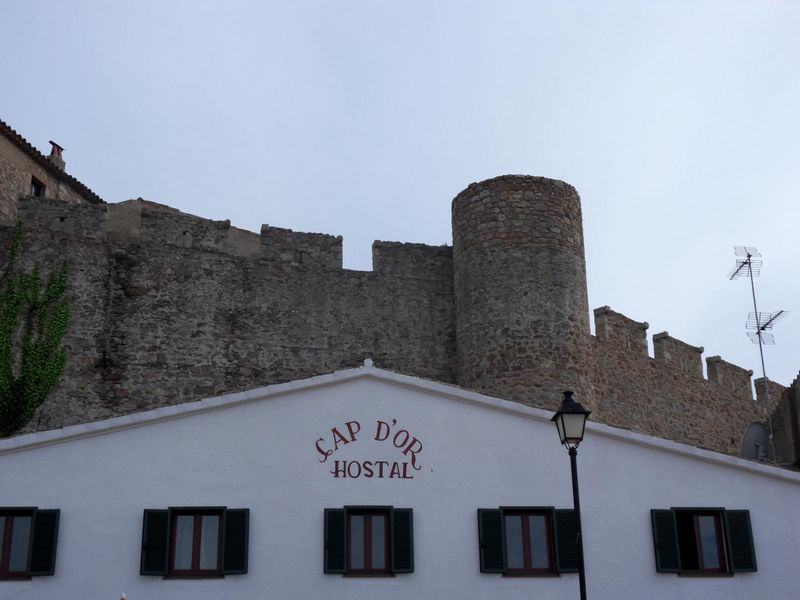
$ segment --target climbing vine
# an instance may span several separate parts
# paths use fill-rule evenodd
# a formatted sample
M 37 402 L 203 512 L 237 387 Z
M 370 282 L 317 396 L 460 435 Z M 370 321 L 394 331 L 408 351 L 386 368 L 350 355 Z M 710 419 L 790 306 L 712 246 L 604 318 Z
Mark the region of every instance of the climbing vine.
M 38 407 L 57 381 L 65 365 L 66 353 L 60 344 L 69 324 L 70 315 L 64 295 L 68 273 L 68 262 L 64 262 L 60 268 L 49 273 L 43 285 L 40 265 L 36 264 L 30 272 L 16 268 L 16 262 L 22 245 L 23 233 L 22 223 L 18 221 L 5 270 L 0 277 L 0 435 L 9 436 L 29 421 Z

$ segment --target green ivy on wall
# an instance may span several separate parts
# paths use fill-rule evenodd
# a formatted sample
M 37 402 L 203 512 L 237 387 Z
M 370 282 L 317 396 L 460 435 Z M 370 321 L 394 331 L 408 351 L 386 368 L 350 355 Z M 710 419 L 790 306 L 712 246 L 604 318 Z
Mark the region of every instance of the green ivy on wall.
M 5 270 L 0 277 L 0 435 L 8 436 L 27 423 L 57 381 L 65 365 L 65 349 L 59 346 L 69 324 L 70 314 L 64 296 L 68 273 L 68 264 L 66 260 L 59 269 L 49 273 L 43 286 L 40 267 L 37 263 L 29 273 L 17 268 L 15 264 L 21 248 L 23 235 L 22 223 L 18 221 Z

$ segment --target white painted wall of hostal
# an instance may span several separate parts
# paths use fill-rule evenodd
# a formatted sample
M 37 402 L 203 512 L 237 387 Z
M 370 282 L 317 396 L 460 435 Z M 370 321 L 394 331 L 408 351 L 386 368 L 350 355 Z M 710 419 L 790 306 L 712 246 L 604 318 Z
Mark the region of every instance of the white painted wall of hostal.
M 569 455 L 559 444 L 549 413 L 426 381 L 366 367 L 302 381 L 106 421 L 0 441 L 0 506 L 32 506 L 61 509 L 56 575 L 18 582 L 0 581 L 0 598 L 117 598 L 125 591 L 129 600 L 185 598 L 230 600 L 253 596 L 279 598 L 483 598 L 578 597 L 578 576 L 515 578 L 479 573 L 476 508 L 515 505 L 572 507 Z M 796 593 L 795 561 L 800 552 L 799 474 L 590 423 L 578 454 L 589 596 L 598 600 L 636 597 L 717 599 L 787 598 Z M 222 579 L 186 580 L 139 576 L 142 509 L 202 505 L 251 509 L 249 574 Z M 700 506 L 750 509 L 759 571 L 726 577 L 680 577 L 655 572 L 649 508 Z M 353 578 L 323 574 L 323 508 L 360 504 L 414 508 L 415 573 L 384 578 Z M 404 455 L 391 441 L 375 441 L 378 420 L 420 442 L 413 478 L 333 478 L 334 460 L 409 461 L 411 452 Z M 346 422 L 359 422 L 356 440 L 343 443 L 324 463 L 319 451 L 333 448 L 333 427 L 350 440 Z

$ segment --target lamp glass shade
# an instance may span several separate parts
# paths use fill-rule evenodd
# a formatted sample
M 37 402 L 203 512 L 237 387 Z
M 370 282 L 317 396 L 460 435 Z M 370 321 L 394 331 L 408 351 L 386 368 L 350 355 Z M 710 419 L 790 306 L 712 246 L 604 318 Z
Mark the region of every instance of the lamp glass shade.
M 555 420 L 557 427 L 560 440 L 562 444 L 575 445 L 579 444 L 582 440 L 584 435 L 585 425 L 588 414 L 584 412 L 576 413 L 570 413 L 560 412 Z
M 561 406 L 551 419 L 556 425 L 561 443 L 571 449 L 576 448 L 583 439 L 585 426 L 586 421 L 591 411 L 586 410 L 582 405 L 573 399 L 573 392 L 569 391 L 565 391 L 563 400 Z

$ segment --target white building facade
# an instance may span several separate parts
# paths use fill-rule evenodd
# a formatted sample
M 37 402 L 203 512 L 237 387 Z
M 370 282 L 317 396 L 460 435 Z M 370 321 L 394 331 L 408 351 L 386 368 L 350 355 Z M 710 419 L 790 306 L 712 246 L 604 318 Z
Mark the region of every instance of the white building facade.
M 333 374 L 63 429 L 0 440 L 0 598 L 31 599 L 51 598 L 138 599 L 348 598 L 354 600 L 380 598 L 578 598 L 578 577 L 574 570 L 574 528 L 569 458 L 546 411 L 367 366 Z M 588 598 L 713 599 L 793 598 L 800 588 L 794 571 L 800 551 L 800 474 L 589 422 L 578 456 Z

